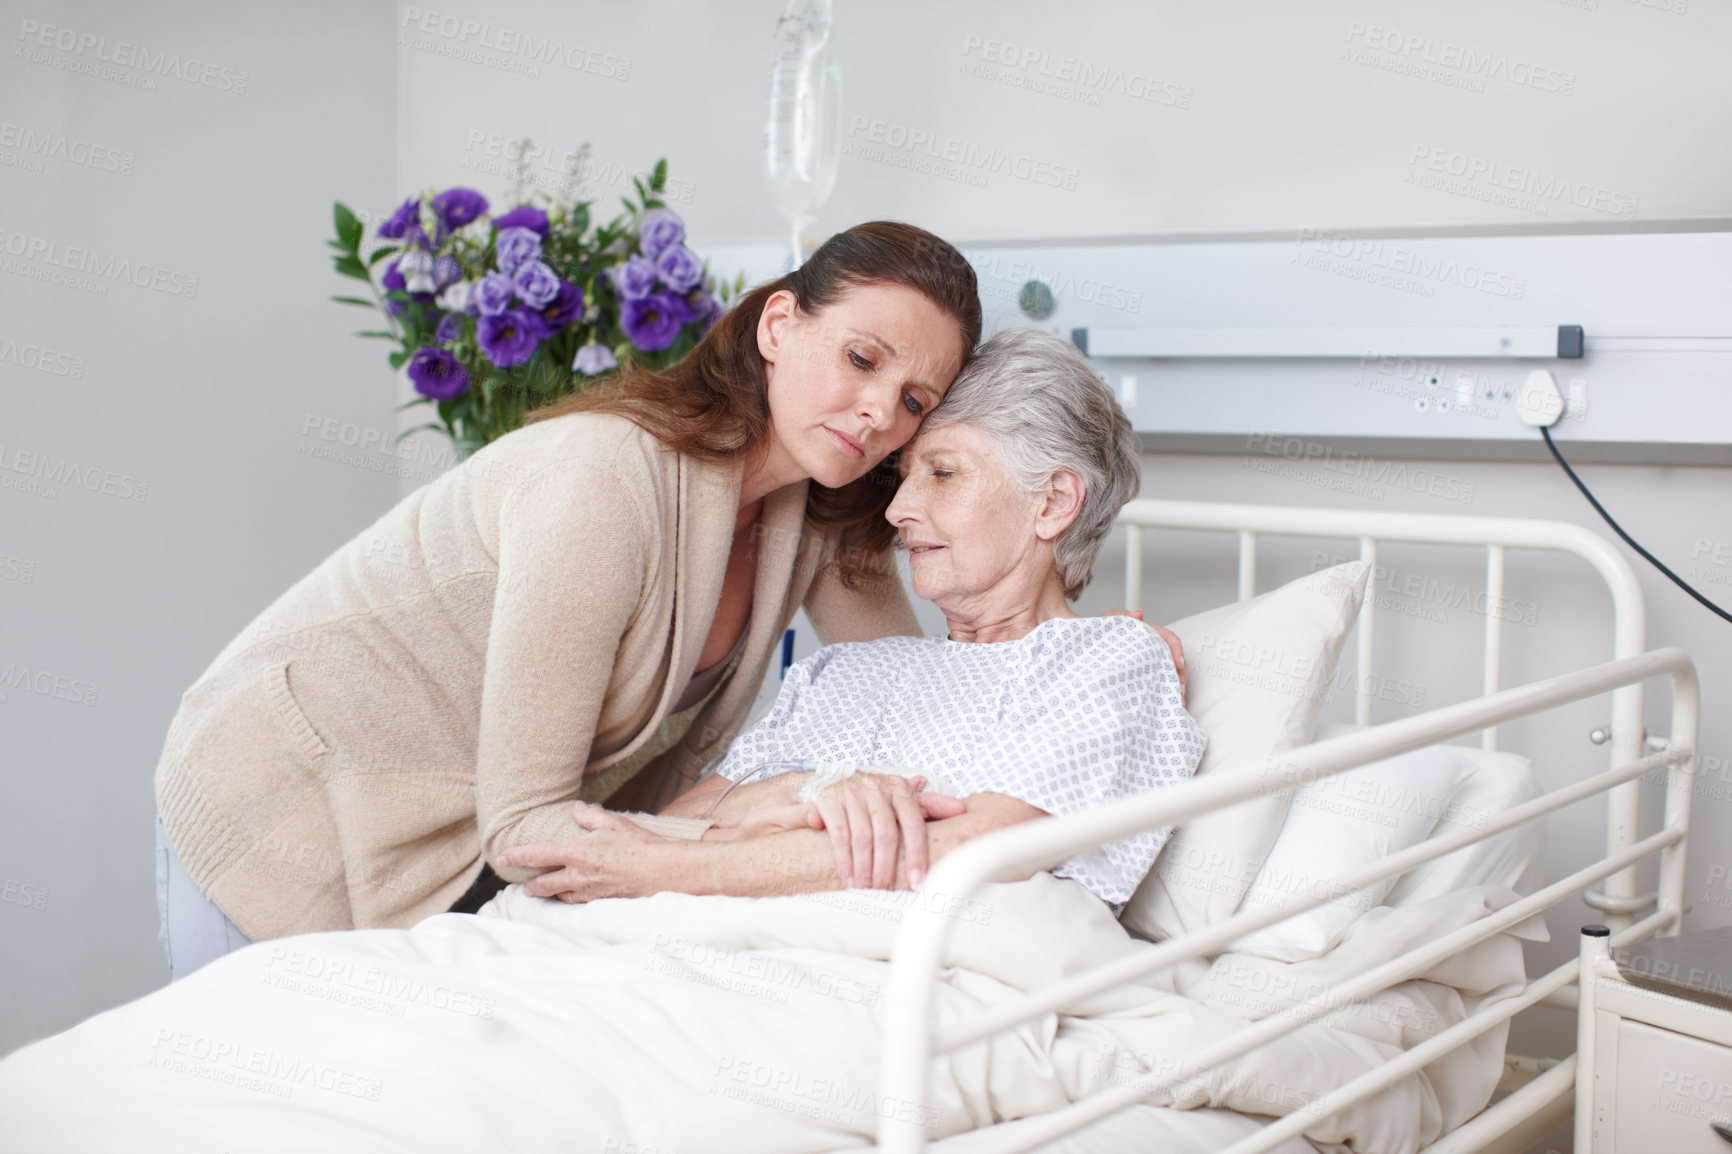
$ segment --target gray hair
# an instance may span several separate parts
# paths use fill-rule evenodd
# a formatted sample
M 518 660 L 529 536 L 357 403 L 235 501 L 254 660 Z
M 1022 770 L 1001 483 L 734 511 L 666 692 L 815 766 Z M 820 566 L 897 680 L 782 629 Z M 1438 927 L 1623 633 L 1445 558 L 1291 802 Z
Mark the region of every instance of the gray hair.
M 1077 517 L 1053 542 L 1055 566 L 1068 600 L 1075 600 L 1092 577 L 1092 564 L 1122 505 L 1139 493 L 1142 446 L 1125 413 L 1086 357 L 1069 340 L 1028 326 L 1005 329 L 981 345 L 956 378 L 940 404 L 924 419 L 920 433 L 963 424 L 984 432 L 995 445 L 1014 482 L 1027 493 L 1045 489 L 1058 469 L 1069 468 L 1082 478 L 1085 493 Z

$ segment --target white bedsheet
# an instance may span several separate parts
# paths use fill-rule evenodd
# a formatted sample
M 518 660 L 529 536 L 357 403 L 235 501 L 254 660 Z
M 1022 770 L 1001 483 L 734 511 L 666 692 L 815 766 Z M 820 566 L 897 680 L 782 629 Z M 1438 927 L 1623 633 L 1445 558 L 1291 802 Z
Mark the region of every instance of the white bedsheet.
M 869 1145 L 880 1112 L 914 1109 L 876 1096 L 889 947 L 909 895 L 869 892 L 758 900 L 677 895 L 575 906 L 529 898 L 512 886 L 479 916 L 438 915 L 409 930 L 314 934 L 260 943 L 217 961 L 195 975 L 0 1060 L 0 1132 L 5 1152 L 373 1151 L 661 1154 L 818 1152 Z M 925 1120 L 934 1139 L 1061 1106 L 1108 1081 L 1188 1053 L 1244 1024 L 1513 899 L 1509 891 L 1488 888 L 1367 915 L 1332 954 L 1295 966 L 1227 955 L 1187 992 L 1153 979 L 1096 996 L 939 1062 Z M 1200 1079 L 1177 1104 L 1281 1115 L 1521 986 L 1520 943 L 1505 933 L 1381 997 L 1378 1009 L 1312 1025 Z M 942 1022 L 1105 959 L 1150 947 L 1129 937 L 1080 884 L 1042 875 L 997 887 L 957 912 L 958 924 L 934 1005 Z M 1308 1131 L 1313 1139 L 1391 1153 L 1415 1150 L 1482 1107 L 1501 1072 L 1502 1030 L 1479 1045 Z M 1198 1136 L 1244 1122 L 1205 1110 L 1160 1110 L 1161 1127 Z

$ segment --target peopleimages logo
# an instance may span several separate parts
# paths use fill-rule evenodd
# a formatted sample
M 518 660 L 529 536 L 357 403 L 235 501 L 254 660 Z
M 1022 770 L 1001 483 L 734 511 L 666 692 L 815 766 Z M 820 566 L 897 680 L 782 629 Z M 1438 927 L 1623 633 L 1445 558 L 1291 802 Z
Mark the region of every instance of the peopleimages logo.
M 96 278 L 97 286 L 106 291 L 100 281 L 126 282 L 142 288 L 190 299 L 196 298 L 200 280 L 197 276 L 145 262 L 136 262 L 110 252 L 105 255 L 95 249 L 76 245 L 63 245 L 56 240 L 0 228 L 0 254 L 35 261 L 76 274 Z M 31 275 L 29 266 L 8 267 L 6 271 L 22 275 Z
M 98 465 L 82 465 L 70 457 L 53 458 L 50 454 L 22 449 L 0 442 L 0 488 L 17 489 L 54 499 L 59 494 L 56 486 L 77 487 L 126 500 L 142 502 L 148 498 L 149 481 L 118 473 Z M 28 480 L 21 481 L 7 474 L 20 474 Z
M 629 81 L 633 63 L 632 58 L 595 50 L 523 29 L 462 17 L 452 13 L 410 6 L 404 9 L 401 26 L 407 33 L 419 33 L 426 37 L 437 37 L 451 47 L 471 52 L 483 50 L 499 53 L 505 61 L 521 64 L 554 64 L 607 79 Z M 447 53 L 439 50 L 435 43 L 410 40 L 407 46 L 440 54 L 472 59 L 476 63 L 489 63 L 486 59 L 468 57 L 466 52 Z
M 1555 174 L 1544 174 L 1530 166 L 1518 166 L 1475 154 L 1417 143 L 1410 148 L 1409 171 L 1403 181 L 1547 215 L 1552 204 L 1563 202 L 1575 207 L 1633 219 L 1639 209 L 1639 197 Z
M 245 93 L 249 77 L 246 71 L 162 50 L 153 51 L 148 47 L 123 40 L 109 41 L 108 37 L 29 19 L 22 19 L 17 38 L 27 48 L 49 49 L 164 78 L 178 78 L 188 83 L 239 95 Z
M 1070 190 L 1076 189 L 1080 169 L 954 136 L 940 136 L 931 130 L 857 115 L 850 120 L 849 139 L 843 153 L 891 164 L 896 167 L 913 168 L 928 165 L 951 169 L 983 187 L 986 177 L 998 174 Z M 864 141 L 854 139 L 864 134 Z
M 1475 497 L 1475 482 L 1436 470 L 1361 454 L 1294 437 L 1253 432 L 1247 436 L 1247 450 L 1331 472 L 1366 480 L 1377 486 L 1391 486 L 1470 504 Z
M 0 333 L 0 366 L 9 365 L 57 376 L 68 377 L 75 380 L 82 379 L 86 366 L 86 358 L 63 351 L 58 351 L 34 342 L 23 342 Z
M 0 668 L 0 703 L 4 703 L 12 692 L 27 692 L 93 708 L 97 705 L 100 686 L 96 683 L 47 670 L 12 662 Z
M 1383 54 L 1387 59 L 1454 72 L 1478 82 L 1494 80 L 1565 96 L 1573 95 L 1576 79 L 1575 73 L 1538 65 L 1530 61 L 1501 52 L 1483 49 L 1352 19 L 1347 25 L 1346 42 Z
M 995 252 L 969 253 L 969 259 L 982 286 L 982 294 L 1016 301 L 1024 284 L 1030 280 L 1038 280 L 1048 285 L 1055 297 L 1132 313 L 1140 312 L 1144 297 L 1142 291 L 1085 276 L 1079 279 L 1071 272 L 1059 268 L 1036 265 L 1021 258 L 1006 260 Z
M 1406 245 L 1356 237 L 1350 234 L 1304 227 L 1298 234 L 1294 263 L 1303 263 L 1307 253 L 1337 258 L 1353 266 L 1362 266 L 1367 273 L 1385 272 L 1424 285 L 1435 283 L 1449 284 L 1498 297 L 1520 300 L 1525 296 L 1525 278 L 1447 257 L 1431 255 Z
M 1049 51 L 970 33 L 965 39 L 962 54 L 967 59 L 978 53 L 978 62 L 964 62 L 963 71 L 968 75 L 1092 105 L 1100 105 L 1102 92 L 1188 110 L 1193 94 L 1189 86 L 1159 78 L 1149 73 L 1100 64 L 1082 58 L 1063 55 L 1055 56 Z
M 41 130 L 9 121 L 0 121 L 0 148 L 11 149 L 38 160 L 47 159 L 124 175 L 132 175 L 135 159 L 133 153 L 75 138 L 45 129 Z

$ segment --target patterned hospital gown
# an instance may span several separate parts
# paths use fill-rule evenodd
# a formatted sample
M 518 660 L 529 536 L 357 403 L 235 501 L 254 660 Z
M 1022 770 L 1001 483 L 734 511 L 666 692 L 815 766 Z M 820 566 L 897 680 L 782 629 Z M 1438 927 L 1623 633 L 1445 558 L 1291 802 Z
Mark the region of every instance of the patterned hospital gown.
M 1054 815 L 1072 814 L 1121 797 L 1181 782 L 1194 772 L 1207 738 L 1185 710 L 1170 650 L 1154 631 L 1131 617 L 1051 618 L 1017 641 L 966 644 L 939 637 L 898 637 L 828 646 L 790 667 L 773 707 L 733 743 L 717 772 L 732 781 L 744 778 L 762 763 L 789 760 L 842 760 L 861 766 L 905 766 L 946 779 L 957 796 L 989 791 L 1013 796 Z M 1145 832 L 1067 860 L 1050 871 L 1083 884 L 1118 912 L 1144 877 L 1172 830 Z

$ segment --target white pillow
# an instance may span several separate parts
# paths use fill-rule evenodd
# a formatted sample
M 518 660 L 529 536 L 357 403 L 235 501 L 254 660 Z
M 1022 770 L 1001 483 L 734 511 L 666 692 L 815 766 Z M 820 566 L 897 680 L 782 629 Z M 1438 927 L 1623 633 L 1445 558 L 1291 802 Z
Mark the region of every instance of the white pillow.
M 1483 824 L 1492 816 L 1542 793 L 1527 757 L 1452 745 L 1436 745 L 1369 764 L 1296 789 L 1286 823 L 1261 872 L 1246 895 L 1240 909 L 1277 905 L 1293 894 L 1439 835 Z M 1239 939 L 1231 949 L 1287 963 L 1317 957 L 1335 947 L 1357 916 L 1378 905 L 1416 904 L 1441 894 L 1485 884 L 1504 884 L 1526 895 L 1538 887 L 1544 868 L 1544 822 L 1526 824 Z M 1317 741 L 1362 730 L 1356 725 L 1333 723 L 1317 727 Z
M 1303 577 L 1261 596 L 1187 618 L 1168 627 L 1180 636 L 1187 659 L 1189 687 L 1185 707 L 1210 737 L 1196 775 L 1265 767 L 1272 755 L 1309 743 L 1319 710 L 1328 697 L 1337 657 L 1359 611 L 1368 571 L 1365 561 L 1355 561 Z M 1275 841 L 1286 814 L 1289 791 L 1282 791 L 1186 821 L 1175 833 L 1119 917 L 1130 933 L 1151 940 L 1164 940 L 1210 924 L 1233 913 Z
M 1544 883 L 1546 856 L 1546 823 L 1544 819 L 1523 824 L 1418 867 L 1401 876 L 1384 901 L 1391 906 L 1419 903 L 1440 894 L 1487 884 L 1505 885 L 1526 897 L 1537 891 Z M 1534 799 L 1544 793 L 1526 757 L 1504 752 L 1450 746 L 1473 766 L 1473 771 L 1453 795 L 1447 810 L 1430 836 L 1438 836 L 1470 826 L 1483 827 L 1487 818 Z
M 1280 906 L 1295 895 L 1323 891 L 1331 879 L 1417 844 L 1428 837 L 1469 768 L 1448 746 L 1431 746 L 1313 781 L 1296 789 L 1278 839 L 1240 905 L 1239 912 Z M 1230 949 L 1285 963 L 1321 956 L 1334 947 L 1361 914 L 1382 903 L 1396 881 L 1390 878 L 1238 939 Z

